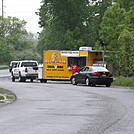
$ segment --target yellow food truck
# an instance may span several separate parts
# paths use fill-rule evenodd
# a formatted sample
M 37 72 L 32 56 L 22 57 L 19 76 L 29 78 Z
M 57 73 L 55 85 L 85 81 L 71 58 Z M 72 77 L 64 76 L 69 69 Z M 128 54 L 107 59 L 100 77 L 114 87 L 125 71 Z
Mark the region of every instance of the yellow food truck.
M 79 51 L 69 51 L 49 50 L 45 50 L 43 55 L 43 65 L 40 69 L 39 67 L 39 80 L 42 82 L 46 82 L 48 80 L 70 80 L 70 79 L 72 75 L 72 71 L 71 69 L 72 65 L 77 64 L 79 68 L 80 68 L 84 66 L 92 66 L 94 64 L 99 64 L 102 60 L 102 56 L 103 52 L 101 51 L 96 51 L 91 49 L 93 48 L 89 47 L 80 47 Z

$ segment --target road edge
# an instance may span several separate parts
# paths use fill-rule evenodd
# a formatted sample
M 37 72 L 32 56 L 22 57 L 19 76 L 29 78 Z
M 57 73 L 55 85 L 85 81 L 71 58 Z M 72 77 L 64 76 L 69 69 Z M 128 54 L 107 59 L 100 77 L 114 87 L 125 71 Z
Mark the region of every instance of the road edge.
M 8 91 L 7 95 L 6 93 L 2 94 L 2 92 L 0 95 L 4 97 L 5 99 L 4 100 L 0 100 L 0 107 L 7 106 L 5 105 L 11 104 L 17 100 L 17 96 L 12 92 L 9 90 L 5 89 L 3 90 Z M 7 99 L 7 96 L 13 96 L 13 99 Z M 9 93 L 10 91 L 10 95 Z

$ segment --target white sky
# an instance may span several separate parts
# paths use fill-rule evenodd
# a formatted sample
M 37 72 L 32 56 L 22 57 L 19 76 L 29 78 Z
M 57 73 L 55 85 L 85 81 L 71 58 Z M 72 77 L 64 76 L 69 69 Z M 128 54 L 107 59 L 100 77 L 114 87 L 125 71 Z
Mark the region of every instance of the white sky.
M 20 20 L 24 20 L 23 19 L 27 22 L 26 27 L 27 31 L 30 32 L 36 33 L 41 31 L 41 29 L 40 29 L 38 24 L 39 18 L 35 13 L 36 12 L 37 12 L 40 7 L 41 3 L 39 3 L 43 0 L 3 0 L 4 2 L 4 17 L 10 16 L 19 18 Z M 2 15 L 2 0 L 0 0 L 0 15 Z

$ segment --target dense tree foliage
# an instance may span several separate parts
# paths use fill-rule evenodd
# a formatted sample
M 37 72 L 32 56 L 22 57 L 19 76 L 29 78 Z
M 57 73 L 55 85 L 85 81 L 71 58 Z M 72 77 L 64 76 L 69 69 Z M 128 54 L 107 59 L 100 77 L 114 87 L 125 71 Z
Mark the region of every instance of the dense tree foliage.
M 38 43 L 34 40 L 34 36 L 26 31 L 25 26 L 26 22 L 22 21 L 17 18 L 11 17 L 6 18 L 0 17 L 0 51 L 0 63 L 5 62 L 12 60 L 29 59 L 33 58 L 39 60 L 41 56 L 37 53 L 36 44 L 39 52 L 42 56 L 44 50 L 50 49 L 67 50 L 77 50 L 81 46 L 88 46 L 96 48 L 101 49 L 103 43 L 105 50 L 109 53 L 105 53 L 107 58 L 113 61 L 114 68 L 113 72 L 117 75 L 130 76 L 134 76 L 134 25 L 134 0 L 42 0 L 42 4 L 37 15 L 39 15 L 40 19 L 39 23 L 41 28 L 43 29 L 39 35 Z
M 95 46 L 96 41 L 99 37 L 98 31 L 99 29 L 99 25 L 101 21 L 103 15 L 108 6 L 111 5 L 111 0 L 96 1 L 80 0 L 46 0 L 41 2 L 44 4 L 42 5 L 38 14 L 40 16 L 40 20 L 39 24 L 43 27 L 43 30 L 40 35 L 39 42 L 39 49 L 41 53 L 44 48 L 47 49 L 56 49 L 77 50 L 81 46 Z
M 117 0 L 120 5 L 120 7 L 126 9 L 124 10 L 129 11 L 134 4 L 134 1 L 132 0 Z
M 106 11 L 104 15 L 103 20 L 100 26 L 101 27 L 100 34 L 100 39 L 104 42 L 106 50 L 115 51 L 116 54 L 111 53 L 110 55 L 109 53 L 110 58 L 113 60 L 114 64 L 114 72 L 119 75 L 130 76 L 134 75 L 134 61 L 133 63 L 134 57 L 134 16 L 134 4 L 132 7 L 128 7 L 127 5 L 127 10 L 125 5 L 123 6 L 123 1 L 121 1 L 119 0 L 119 3 L 117 3 L 112 6 Z M 124 5 L 126 3 L 126 1 L 124 1 Z M 129 3 L 130 6 L 133 3 Z M 121 8 L 124 7 L 125 7 L 125 8 Z
M 37 54 L 37 50 L 34 49 L 36 49 L 35 42 L 33 39 L 32 34 L 28 33 L 25 28 L 26 23 L 23 19 L 22 21 L 17 18 L 13 17 L 3 18 L 1 15 L 0 20 L 0 54 L 0 64 L 7 62 L 10 62 L 12 60 L 32 59 L 41 59 L 38 57 L 40 57 L 39 54 Z M 32 56 L 34 55 L 38 55 L 38 56 L 34 57 Z M 28 55 L 25 54 L 26 50 L 28 54 Z M 20 56 L 22 55 L 22 52 L 24 56 Z M 25 59 L 24 57 L 25 55 Z
M 13 56 L 14 52 L 12 46 L 11 46 L 5 42 L 7 41 L 1 37 L 0 38 L 0 62 L 1 64 L 9 61 L 13 59 L 14 58 L 14 54 Z
M 40 9 L 38 14 L 40 17 L 40 21 L 39 23 L 43 30 L 40 34 L 39 39 L 38 49 L 41 54 L 44 49 L 56 49 L 77 50 L 81 46 L 89 46 L 101 49 L 101 45 L 104 44 L 105 49 L 110 53 L 106 53 L 107 57 L 113 61 L 115 74 L 121 75 L 128 76 L 134 75 L 134 61 L 133 63 L 134 55 L 134 16 L 134 1 L 132 0 L 74 0 L 43 0 L 42 5 Z

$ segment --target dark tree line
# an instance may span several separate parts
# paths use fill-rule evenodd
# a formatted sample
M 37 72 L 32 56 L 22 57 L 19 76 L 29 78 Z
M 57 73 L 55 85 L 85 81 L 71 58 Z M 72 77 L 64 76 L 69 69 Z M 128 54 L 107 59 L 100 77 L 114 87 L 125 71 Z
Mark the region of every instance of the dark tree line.
M 34 38 L 34 35 L 30 33 L 27 32 L 25 28 L 26 22 L 17 18 L 13 17 L 3 18 L 1 15 L 0 17 L 0 64 L 7 63 L 8 63 L 12 60 L 18 60 L 33 59 L 40 60 L 41 58 L 41 57 L 37 52 L 37 48 L 36 50 L 37 43 Z
M 109 59 L 113 60 L 115 73 L 119 75 L 129 76 L 134 75 L 134 44 L 134 0 L 114 0 L 114 2 L 111 0 L 71 0 L 43 0 L 42 5 L 38 13 L 40 20 L 39 24 L 43 29 L 39 36 L 38 49 L 40 53 L 45 49 L 73 50 L 77 50 L 81 46 L 88 46 L 93 47 L 100 50 L 102 46 L 102 41 L 105 46 L 105 50 L 116 53 L 106 53 Z
M 109 53 L 105 53 L 109 60 L 113 61 L 113 68 L 116 75 L 130 76 L 134 75 L 134 0 L 42 0 L 42 5 L 40 8 L 38 14 L 40 19 L 39 24 L 43 29 L 39 35 L 38 44 L 35 40 L 33 34 L 27 32 L 25 28 L 26 22 L 17 18 L 12 17 L 4 18 L 0 15 L 0 64 L 13 60 L 32 59 L 40 60 L 44 50 L 57 50 L 78 50 L 82 46 L 89 46 L 95 49 L 102 50 L 102 44 L 104 44 L 104 49 Z M 37 52 L 37 48 L 40 54 L 40 56 Z

